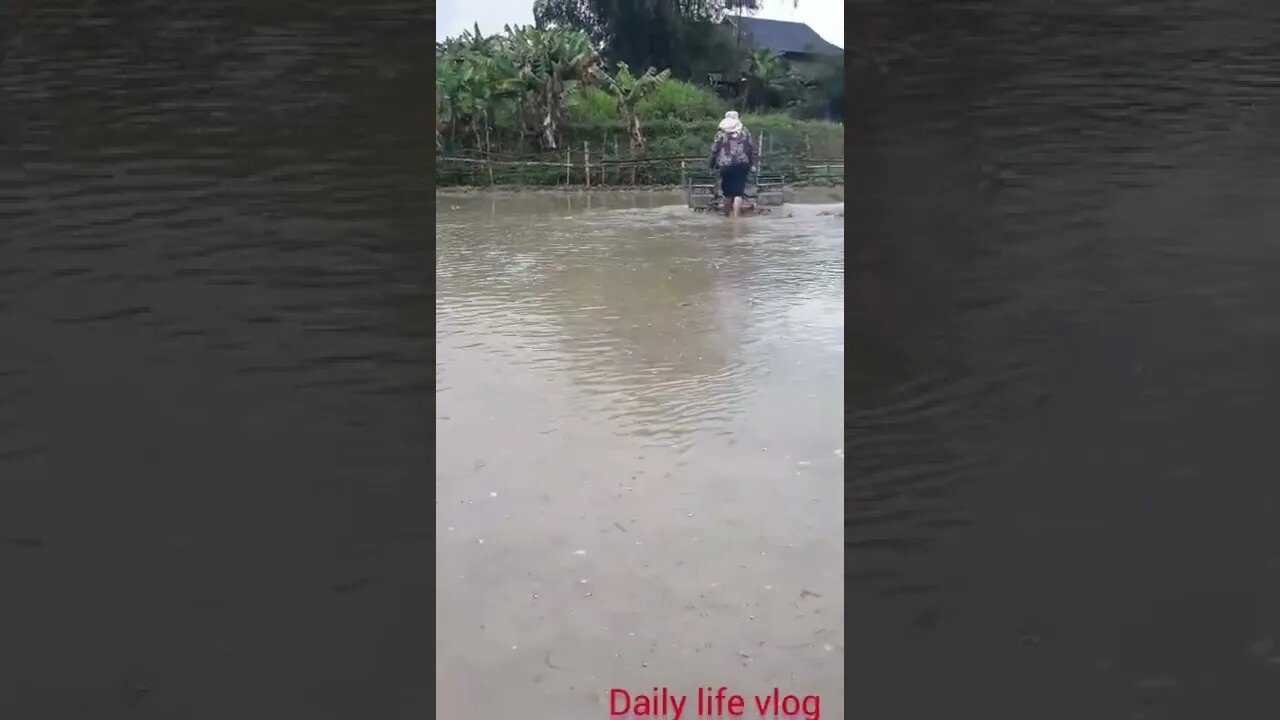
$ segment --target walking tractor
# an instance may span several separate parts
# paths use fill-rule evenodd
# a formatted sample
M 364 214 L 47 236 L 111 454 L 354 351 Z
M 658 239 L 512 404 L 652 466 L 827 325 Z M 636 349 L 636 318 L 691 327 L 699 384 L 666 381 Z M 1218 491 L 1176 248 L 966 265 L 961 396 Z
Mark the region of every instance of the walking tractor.
M 784 179 L 781 175 L 758 175 L 754 172 L 748 177 L 746 196 L 747 201 L 743 211 L 743 215 L 758 215 L 767 214 L 774 208 L 785 204 L 786 194 Z M 697 213 L 714 212 L 724 213 L 726 209 L 725 199 L 721 196 L 720 177 L 712 172 L 698 175 L 689 175 L 686 181 L 686 198 L 688 207 Z

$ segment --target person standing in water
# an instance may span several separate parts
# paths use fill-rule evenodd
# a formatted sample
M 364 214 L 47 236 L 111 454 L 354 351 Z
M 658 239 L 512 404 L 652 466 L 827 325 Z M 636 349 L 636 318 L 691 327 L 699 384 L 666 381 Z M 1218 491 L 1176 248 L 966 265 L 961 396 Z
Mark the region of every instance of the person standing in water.
M 755 162 L 756 154 L 752 136 L 741 122 L 737 111 L 728 111 L 719 125 L 719 129 L 712 144 L 711 155 L 711 168 L 720 172 L 722 192 L 725 199 L 726 214 L 738 216 L 745 201 L 745 189 L 749 173 Z

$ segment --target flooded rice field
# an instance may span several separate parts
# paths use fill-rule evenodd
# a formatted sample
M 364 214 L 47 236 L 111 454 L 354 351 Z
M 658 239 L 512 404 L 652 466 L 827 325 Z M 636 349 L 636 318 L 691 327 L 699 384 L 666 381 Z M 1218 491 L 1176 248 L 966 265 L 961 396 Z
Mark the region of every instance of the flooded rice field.
M 743 696 L 772 692 L 821 698 L 821 717 L 843 717 L 843 479 L 844 243 L 842 206 L 822 192 L 767 216 L 734 220 L 691 214 L 678 194 L 648 193 L 437 195 L 437 639 L 439 710 L 443 717 L 606 718 L 613 687 L 648 694 L 656 687 L 692 695 L 700 687 L 724 685 Z

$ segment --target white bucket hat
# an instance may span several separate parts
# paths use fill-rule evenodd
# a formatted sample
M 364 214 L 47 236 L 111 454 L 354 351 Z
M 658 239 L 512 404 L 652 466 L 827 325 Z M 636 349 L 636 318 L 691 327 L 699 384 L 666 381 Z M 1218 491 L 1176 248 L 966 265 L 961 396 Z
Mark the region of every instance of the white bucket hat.
M 741 131 L 744 127 L 739 119 L 739 113 L 735 111 L 728 111 L 719 125 L 719 129 L 723 131 L 732 133 Z

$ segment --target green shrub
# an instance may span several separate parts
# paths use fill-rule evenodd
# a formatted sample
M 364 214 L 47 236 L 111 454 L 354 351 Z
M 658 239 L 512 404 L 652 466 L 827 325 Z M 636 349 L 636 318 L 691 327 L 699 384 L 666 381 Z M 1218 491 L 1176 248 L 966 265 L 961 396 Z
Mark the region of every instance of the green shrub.
M 641 100 L 637 107 L 637 112 L 642 123 L 657 119 L 674 119 L 688 121 L 695 121 L 722 117 L 726 109 L 726 102 L 708 89 L 678 80 L 668 80 L 657 87 L 653 94 Z
M 656 90 L 637 105 L 637 113 L 643 125 L 655 120 L 676 120 L 692 122 L 721 118 L 727 108 L 725 102 L 710 90 L 678 80 L 669 80 L 657 86 Z M 566 105 L 566 116 L 567 124 L 578 127 L 604 127 L 620 123 L 613 97 L 601 88 L 589 87 L 576 90 L 569 95 Z
M 591 87 L 575 91 L 569 97 L 566 104 L 566 124 L 572 127 L 589 127 L 602 126 L 617 122 L 617 112 L 614 100 L 610 94 L 599 88 Z

